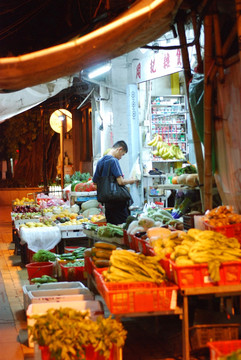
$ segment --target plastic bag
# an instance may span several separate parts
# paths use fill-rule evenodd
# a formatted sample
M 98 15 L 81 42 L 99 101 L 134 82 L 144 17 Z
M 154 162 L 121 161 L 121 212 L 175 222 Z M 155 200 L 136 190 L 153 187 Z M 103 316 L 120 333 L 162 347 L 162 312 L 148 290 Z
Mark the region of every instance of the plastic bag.
M 141 180 L 141 170 L 139 162 L 139 158 L 138 156 L 133 166 L 132 167 L 130 174 L 130 178 L 132 178 L 139 181 Z
M 23 228 L 25 227 L 20 228 L 20 238 L 22 242 L 27 243 L 28 247 L 31 251 L 36 252 L 41 249 L 46 250 L 50 250 L 52 249 L 60 242 L 61 238 L 61 232 L 59 228 L 60 227 L 54 226 L 53 227 L 49 227 L 29 228 Z

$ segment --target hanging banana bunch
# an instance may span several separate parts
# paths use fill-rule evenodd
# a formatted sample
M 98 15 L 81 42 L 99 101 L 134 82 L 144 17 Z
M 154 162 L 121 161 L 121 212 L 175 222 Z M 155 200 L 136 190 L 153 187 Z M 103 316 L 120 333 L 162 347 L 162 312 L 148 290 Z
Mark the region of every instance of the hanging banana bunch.
M 171 145 L 168 144 L 163 141 L 162 142 L 162 138 L 160 134 L 155 134 L 153 138 L 150 142 L 147 143 L 148 146 L 156 147 L 157 148 L 151 152 L 154 156 L 162 158 L 164 160 L 176 159 L 179 160 L 185 159 L 185 157 L 181 150 L 178 146 L 173 144 Z

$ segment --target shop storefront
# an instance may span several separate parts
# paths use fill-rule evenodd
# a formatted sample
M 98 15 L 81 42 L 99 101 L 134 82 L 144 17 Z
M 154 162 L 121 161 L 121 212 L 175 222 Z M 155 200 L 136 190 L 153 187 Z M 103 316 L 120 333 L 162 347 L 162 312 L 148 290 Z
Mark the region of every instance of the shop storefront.
M 183 73 L 183 67 L 180 49 L 155 51 L 142 49 L 136 49 L 135 51 L 111 61 L 111 69 L 105 76 L 93 82 L 99 86 L 99 98 L 94 97 L 93 103 L 95 147 L 93 151 L 94 159 L 94 168 L 97 161 L 107 149 L 117 140 L 123 139 L 129 144 L 129 154 L 121 161 L 124 174 L 127 178 L 132 172 L 133 166 L 138 163 L 142 177 L 141 188 L 137 189 L 133 185 L 130 189 L 136 206 L 142 206 L 149 199 L 146 189 L 153 182 L 147 183 L 145 176 L 153 169 L 157 169 L 163 172 L 166 178 L 165 182 L 170 182 L 176 167 L 181 167 L 187 159 L 192 165 L 196 163 L 186 94 Z M 166 145 L 178 147 L 183 156 L 182 160 L 173 156 L 168 157 L 158 155 L 156 146 L 148 145 L 157 133 L 161 142 L 157 145 L 160 146 L 162 141 Z M 193 56 L 192 51 L 189 56 Z

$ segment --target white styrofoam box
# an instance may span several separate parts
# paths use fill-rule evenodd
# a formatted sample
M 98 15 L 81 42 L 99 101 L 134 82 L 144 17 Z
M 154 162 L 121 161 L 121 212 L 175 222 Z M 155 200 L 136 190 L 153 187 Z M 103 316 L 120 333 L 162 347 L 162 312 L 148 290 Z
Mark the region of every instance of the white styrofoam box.
M 63 225 L 58 224 L 57 226 L 58 226 L 61 232 L 61 237 L 62 239 L 67 238 L 73 238 L 86 237 L 86 236 L 83 232 L 83 225 L 84 224 Z
M 61 237 L 62 239 L 71 238 L 75 238 L 86 237 L 86 236 L 82 229 L 70 230 L 72 229 L 67 230 L 61 229 L 61 226 L 59 227 L 61 231 Z M 66 225 L 65 229 L 67 227 Z
M 52 309 L 67 308 L 65 307 L 71 308 L 78 311 L 89 311 L 89 315 L 91 319 L 95 321 L 99 315 L 104 315 L 104 312 L 103 305 L 100 301 L 94 300 L 88 300 L 84 301 L 75 301 L 57 302 L 39 303 L 31 304 L 28 306 L 27 313 L 27 326 L 33 326 L 35 320 L 30 317 L 33 315 L 41 315 L 47 312 L 48 309 Z M 34 344 L 31 337 L 28 331 L 28 343 L 29 347 L 34 347 Z
M 64 222 L 61 226 L 61 224 L 57 224 L 57 225 L 61 231 L 66 230 L 72 231 L 73 230 L 82 230 L 83 228 L 83 224 L 79 224 L 67 225 L 63 225 L 65 224 Z
M 22 287 L 23 291 L 23 294 L 24 308 L 26 312 L 28 305 L 29 307 L 29 299 L 28 292 L 38 290 L 49 290 L 64 289 L 68 289 L 77 288 L 81 289 L 85 288 L 84 284 L 78 281 L 74 282 L 57 282 L 53 283 L 39 284 L 25 285 Z
M 30 291 L 28 294 L 28 300 L 29 304 L 34 303 L 56 302 L 76 301 L 89 300 L 94 300 L 94 296 L 88 288 L 79 289 L 75 288 L 77 289 L 64 289 L 48 290 Z

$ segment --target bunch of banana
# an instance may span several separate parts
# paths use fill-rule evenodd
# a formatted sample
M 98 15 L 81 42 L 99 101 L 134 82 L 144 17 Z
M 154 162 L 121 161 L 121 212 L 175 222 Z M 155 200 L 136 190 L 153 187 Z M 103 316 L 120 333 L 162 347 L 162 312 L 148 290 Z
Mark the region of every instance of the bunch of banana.
M 183 240 L 183 236 L 187 235 L 186 234 L 185 232 L 181 231 L 176 231 L 169 234 L 171 235 L 161 237 L 157 239 L 154 239 L 156 240 L 152 242 L 150 238 L 150 243 L 153 247 L 155 254 L 164 257 L 169 254 L 170 254 L 175 251 L 174 250 L 176 246 L 181 244 Z
M 161 140 L 161 136 L 160 135 L 156 133 L 150 142 L 147 143 L 148 146 L 157 146 L 158 142 L 159 141 Z
M 110 259 L 110 266 L 107 270 L 102 273 L 104 277 L 105 281 L 112 282 L 153 282 L 158 284 L 162 283 L 165 279 L 165 271 L 160 264 L 160 256 L 146 256 L 142 254 L 131 252 L 127 250 L 113 250 Z
M 151 153 L 155 156 L 160 157 L 164 160 L 172 159 L 176 159 L 180 160 L 185 158 L 185 157 L 181 150 L 178 146 L 173 144 L 171 145 L 167 144 L 166 142 L 162 141 L 161 135 L 157 134 L 155 134 L 153 138 L 147 145 L 150 146 L 156 147 L 156 149 Z
M 224 235 L 220 233 L 207 230 L 189 229 L 186 236 L 183 234 L 183 240 L 180 244 L 176 246 L 170 257 L 178 265 L 183 265 L 181 266 L 196 264 L 208 263 L 210 278 L 214 281 L 219 281 L 220 279 L 219 268 L 221 263 L 231 261 L 241 260 L 241 250 L 239 241 L 235 238 L 228 238 Z

